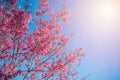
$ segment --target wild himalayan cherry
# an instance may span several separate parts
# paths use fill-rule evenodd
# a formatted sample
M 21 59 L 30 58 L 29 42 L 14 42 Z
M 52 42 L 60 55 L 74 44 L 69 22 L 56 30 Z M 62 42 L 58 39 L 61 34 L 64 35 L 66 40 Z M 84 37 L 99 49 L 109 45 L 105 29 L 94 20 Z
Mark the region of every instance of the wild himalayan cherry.
M 59 12 L 55 12 L 53 7 L 53 10 L 50 5 L 50 1 L 46 0 L 40 0 L 39 5 L 39 9 L 34 13 L 36 14 L 32 15 L 32 11 L 24 10 L 24 8 L 20 8 L 20 4 L 19 6 L 17 0 L 10 0 L 8 1 L 3 1 L 3 2 L 0 6 L 0 80 L 10 80 L 14 79 L 25 80 L 73 80 L 74 76 L 79 73 L 73 69 L 74 62 L 76 64 L 80 64 L 82 59 L 85 55 L 84 51 L 83 53 L 83 48 L 77 49 L 75 51 L 71 51 L 71 52 L 66 50 L 65 47 L 69 40 L 69 38 L 61 34 L 62 25 L 60 21 L 66 22 L 69 18 L 70 12 L 64 8 Z M 45 15 L 49 15 L 49 19 L 44 20 Z M 33 26 L 28 23 L 34 24 L 34 26 Z M 31 26 L 32 28 L 29 27 Z

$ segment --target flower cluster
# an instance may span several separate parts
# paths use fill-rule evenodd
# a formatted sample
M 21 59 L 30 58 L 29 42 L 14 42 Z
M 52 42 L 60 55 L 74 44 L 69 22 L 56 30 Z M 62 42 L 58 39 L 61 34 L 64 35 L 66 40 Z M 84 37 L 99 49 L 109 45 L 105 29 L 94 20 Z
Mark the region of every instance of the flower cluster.
M 66 10 L 62 10 L 62 12 L 54 13 L 56 12 L 50 11 L 52 10 L 50 7 L 49 0 L 40 0 L 39 8 L 40 9 L 35 12 L 35 17 L 33 17 L 35 21 L 34 25 L 35 24 L 33 32 L 30 32 L 29 26 L 30 21 L 33 20 L 29 11 L 22 10 L 21 8 L 17 8 L 15 7 L 17 4 L 16 0 L 10 0 L 9 5 L 13 7 L 11 7 L 6 10 L 4 10 L 6 6 L 2 5 L 0 7 L 0 80 L 5 80 L 14 79 L 21 76 L 21 78 L 29 80 L 31 79 L 34 80 L 38 79 L 43 80 L 53 79 L 56 80 L 67 80 L 71 79 L 69 76 L 78 74 L 72 69 L 72 64 L 76 62 L 78 58 L 79 59 L 80 59 L 85 56 L 85 53 L 80 52 L 84 50 L 82 48 L 78 49 L 73 53 L 70 54 L 70 53 L 65 50 L 65 47 L 69 40 L 69 38 L 64 35 L 61 34 L 62 24 L 59 22 L 62 18 L 63 22 L 65 22 L 69 19 L 67 18 L 70 13 L 70 12 Z M 51 18 L 47 20 L 43 19 L 43 18 L 46 13 Z

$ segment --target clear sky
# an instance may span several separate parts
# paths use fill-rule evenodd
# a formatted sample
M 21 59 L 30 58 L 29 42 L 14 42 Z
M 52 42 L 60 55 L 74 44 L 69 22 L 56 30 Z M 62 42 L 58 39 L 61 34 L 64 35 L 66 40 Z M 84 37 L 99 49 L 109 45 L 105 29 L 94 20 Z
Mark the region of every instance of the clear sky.
M 84 48 L 87 54 L 86 58 L 84 58 L 80 67 L 79 68 L 81 76 L 83 77 L 87 75 L 89 72 L 90 76 L 86 79 L 89 80 L 120 80 L 120 0 L 68 0 L 67 4 L 67 8 L 72 12 L 70 21 L 64 24 L 65 27 L 63 28 L 62 32 L 66 35 L 70 35 L 71 32 L 76 32 L 75 36 L 71 39 L 71 41 L 67 46 L 68 49 L 70 50 L 74 50 L 75 48 L 82 47 Z M 51 5 L 57 9 L 58 10 L 60 5 L 62 4 L 61 0 L 56 0 L 55 4 Z M 34 2 L 32 3 L 34 6 L 32 9 L 34 9 L 35 5 L 38 0 L 30 0 Z
M 76 32 L 76 34 L 73 38 L 68 46 L 71 49 L 78 48 L 76 47 L 81 47 L 85 48 L 87 55 L 85 59 L 83 59 L 83 61 L 81 65 L 81 67 L 79 67 L 82 76 L 87 75 L 85 74 L 90 73 L 90 75 L 87 80 L 120 80 L 120 0 L 69 0 L 67 8 L 71 10 L 72 14 L 71 16 L 72 16 L 71 20 L 67 23 L 64 25 L 67 26 L 63 29 L 63 33 L 67 34 L 68 36 L 72 31 Z

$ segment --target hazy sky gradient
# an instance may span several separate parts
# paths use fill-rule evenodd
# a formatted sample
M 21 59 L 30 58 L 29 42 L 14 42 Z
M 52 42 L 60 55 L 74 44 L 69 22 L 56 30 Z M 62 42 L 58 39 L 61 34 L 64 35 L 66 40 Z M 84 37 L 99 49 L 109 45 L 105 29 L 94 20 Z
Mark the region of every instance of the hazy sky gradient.
M 83 59 L 83 62 L 80 68 L 81 74 L 83 76 L 88 73 L 90 73 L 90 75 L 88 79 L 86 80 L 120 80 L 120 1 L 118 0 L 73 0 L 69 0 L 67 8 L 71 10 L 72 14 L 71 16 L 72 16 L 71 20 L 67 23 L 65 24 L 65 28 L 63 28 L 63 33 L 67 34 L 68 36 L 72 31 L 76 32 L 76 34 L 68 46 L 69 49 L 73 49 L 79 47 L 84 47 L 86 52 L 87 52 L 87 55 L 85 59 Z

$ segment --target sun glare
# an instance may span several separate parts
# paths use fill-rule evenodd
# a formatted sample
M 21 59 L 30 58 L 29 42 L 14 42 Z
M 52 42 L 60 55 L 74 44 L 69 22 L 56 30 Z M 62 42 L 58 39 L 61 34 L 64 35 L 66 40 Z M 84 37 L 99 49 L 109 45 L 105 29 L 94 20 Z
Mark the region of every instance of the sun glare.
M 118 23 L 118 18 L 119 20 L 118 16 L 119 18 L 119 11 L 118 13 L 119 9 L 119 8 L 116 3 L 111 2 L 107 1 L 109 2 L 104 2 L 100 3 L 95 7 L 97 7 L 96 10 L 96 15 L 95 13 L 94 18 L 95 24 L 96 24 L 102 27 L 99 28 L 99 31 L 101 29 L 106 31 L 111 29 L 111 30 L 115 28 L 115 27 Z
M 120 1 L 116 0 L 89 0 L 87 4 L 86 2 L 82 4 L 81 2 L 81 6 L 80 8 L 79 6 L 80 4 L 77 4 L 80 2 L 78 1 L 74 8 L 73 13 L 76 13 L 74 14 L 75 18 L 74 16 L 75 21 L 81 22 L 81 26 L 82 25 L 92 33 L 96 33 L 92 35 L 98 36 L 98 35 L 102 36 L 107 35 L 111 35 L 115 33 L 119 28 L 120 30 L 119 24 L 120 26 Z M 79 26 L 77 29 L 79 30 Z
M 106 1 L 103 1 L 99 2 L 101 3 L 97 2 L 93 5 L 91 6 L 94 8 L 91 8 L 91 14 L 88 16 L 90 16 L 89 20 L 89 24 L 91 24 L 91 28 L 93 33 L 97 33 L 93 35 L 99 36 L 98 35 L 98 34 L 102 36 L 107 35 L 114 34 L 114 32 L 118 29 L 119 29 L 118 25 L 120 25 L 120 13 L 119 9 L 120 11 L 120 6 L 116 3 L 113 1 L 109 2 L 109 1 L 104 2 Z
M 101 13 L 103 17 L 114 17 L 116 12 L 116 9 L 114 5 L 105 5 L 101 7 Z
M 117 6 L 113 3 L 107 3 L 99 5 L 98 10 L 100 18 L 101 17 L 105 19 L 111 19 L 116 17 L 118 10 Z

